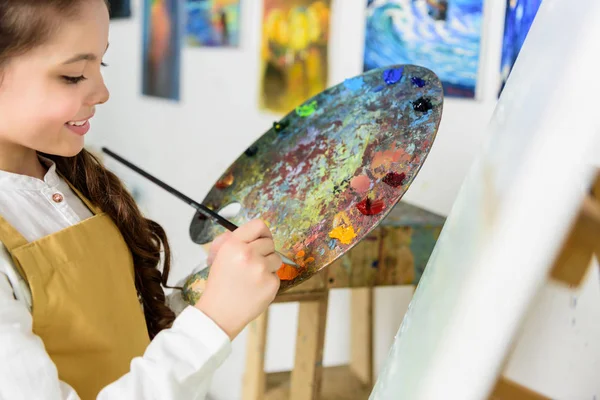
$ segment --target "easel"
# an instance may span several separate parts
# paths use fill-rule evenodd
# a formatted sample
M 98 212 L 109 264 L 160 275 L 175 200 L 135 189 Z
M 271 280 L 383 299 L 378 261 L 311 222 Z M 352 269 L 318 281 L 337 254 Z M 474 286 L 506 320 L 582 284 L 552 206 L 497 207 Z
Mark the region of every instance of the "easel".
M 576 288 L 580 287 L 589 270 L 593 255 L 600 261 L 600 170 L 590 192 L 583 201 L 578 215 L 575 220 L 550 273 L 550 279 L 571 288 Z M 549 398 L 500 376 L 489 398 L 491 400 L 551 400 Z
M 265 374 L 264 361 L 267 333 L 268 311 L 250 324 L 247 347 L 246 368 L 243 387 L 243 400 L 270 400 L 289 399 L 300 400 L 338 398 L 367 399 L 374 382 L 373 363 L 373 287 L 416 284 L 434 246 L 445 219 L 439 216 L 400 201 L 381 225 L 342 258 L 307 281 L 277 297 L 276 302 L 299 302 L 298 328 L 294 367 L 290 373 Z M 336 288 L 350 288 L 352 313 L 350 326 L 351 348 L 349 365 L 324 369 L 322 363 L 329 290 Z M 324 375 L 327 382 L 322 385 Z
M 263 314 L 249 326 L 248 349 L 243 390 L 243 400 L 276 399 L 289 399 L 298 400 L 326 398 L 337 393 L 321 393 L 323 372 L 322 359 L 329 288 L 352 287 L 351 358 L 349 366 L 332 368 L 327 378 L 340 382 L 340 386 L 345 385 L 347 392 L 356 394 L 352 398 L 367 399 L 374 381 L 372 343 L 373 287 L 379 285 L 370 277 L 344 277 L 344 272 L 349 268 L 342 263 L 351 262 L 353 271 L 363 271 L 357 265 L 368 266 L 381 255 L 376 249 L 381 243 L 366 237 L 364 242 L 351 251 L 348 256 L 323 271 L 308 281 L 278 298 L 277 302 L 299 301 L 300 305 L 295 363 L 291 375 L 289 386 L 267 393 L 269 379 L 264 370 L 264 357 L 266 345 L 268 314 Z M 550 278 L 570 287 L 580 287 L 589 269 L 591 259 L 594 254 L 600 258 L 600 173 L 590 193 L 584 200 L 579 213 L 551 271 Z M 493 391 L 489 396 L 489 400 L 549 400 L 548 398 L 500 375 Z M 413 263 L 411 252 L 403 254 L 402 239 L 397 237 L 392 241 L 400 250 L 396 257 L 397 263 Z M 285 382 L 285 374 L 276 374 L 273 384 Z M 409 283 L 410 279 L 403 275 L 395 284 Z

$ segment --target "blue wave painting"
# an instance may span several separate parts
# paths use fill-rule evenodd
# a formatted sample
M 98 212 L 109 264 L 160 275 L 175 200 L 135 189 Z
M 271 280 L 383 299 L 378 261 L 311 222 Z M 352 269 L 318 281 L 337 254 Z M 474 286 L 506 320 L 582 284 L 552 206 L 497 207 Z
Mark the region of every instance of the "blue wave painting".
M 501 73 L 502 79 L 500 93 L 501 93 L 528 33 L 531 26 L 536 15 L 542 0 L 507 0 L 505 22 L 502 52 L 501 67 Z
M 364 71 L 396 64 L 413 64 L 425 67 L 433 71 L 442 80 L 445 96 L 475 98 L 475 93 L 479 66 L 480 52 L 483 0 L 368 0 L 364 61 Z

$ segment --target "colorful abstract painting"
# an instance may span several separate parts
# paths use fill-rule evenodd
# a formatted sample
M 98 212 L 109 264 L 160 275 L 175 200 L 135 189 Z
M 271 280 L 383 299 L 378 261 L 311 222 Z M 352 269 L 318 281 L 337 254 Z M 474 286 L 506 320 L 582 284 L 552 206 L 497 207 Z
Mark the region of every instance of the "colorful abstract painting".
M 480 57 L 483 0 L 368 0 L 364 58 L 364 71 L 396 64 L 414 64 L 431 69 L 441 80 L 444 88 L 445 96 L 475 98 Z
M 261 51 L 262 68 L 261 73 L 260 106 L 265 109 L 280 113 L 287 113 L 311 97 L 324 90 L 327 85 L 330 0 L 265 0 L 263 14 L 263 29 Z
M 507 0 L 504 30 L 502 51 L 501 68 L 501 85 L 499 94 L 501 94 L 510 73 L 529 31 L 542 0 Z
M 276 248 L 299 266 L 283 265 L 278 274 L 282 281 L 281 290 L 299 284 L 340 257 L 358 243 L 386 217 L 404 194 L 418 173 L 434 141 L 442 114 L 443 90 L 439 80 L 429 69 L 408 65 L 374 70 L 345 81 L 309 99 L 273 125 L 263 136 L 254 143 L 224 172 L 203 201 L 207 207 L 218 211 L 234 203 L 241 203 L 241 211 L 230 220 L 239 226 L 257 217 L 266 222 L 272 231 Z M 225 232 L 223 228 L 196 214 L 190 228 L 191 240 L 200 244 L 212 241 L 216 235 Z M 205 282 L 206 271 L 190 278 L 188 287 L 193 291 Z
M 110 14 L 110 19 L 116 19 L 127 18 L 131 17 L 131 7 L 130 0 L 109 0 Z
M 173 100 L 179 100 L 180 92 L 180 65 L 181 33 L 179 0 L 144 0 L 143 39 L 143 74 L 142 91 L 144 95 L 165 98 Z
M 240 35 L 240 0 L 186 0 L 186 13 L 187 17 L 186 28 L 186 41 L 189 46 L 198 47 L 234 47 L 239 45 Z

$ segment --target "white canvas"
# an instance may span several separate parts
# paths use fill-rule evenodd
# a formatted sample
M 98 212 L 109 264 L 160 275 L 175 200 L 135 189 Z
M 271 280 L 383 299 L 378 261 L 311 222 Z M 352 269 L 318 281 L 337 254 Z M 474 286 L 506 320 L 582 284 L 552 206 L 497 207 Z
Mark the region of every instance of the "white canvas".
M 600 57 L 600 3 L 596 0 L 544 0 L 508 81 L 487 131 L 485 145 L 465 180 L 371 395 L 371 399 L 418 400 L 455 399 L 466 400 L 485 399 L 495 382 L 511 341 L 534 295 L 545 279 L 594 173 L 593 165 L 599 131 Z

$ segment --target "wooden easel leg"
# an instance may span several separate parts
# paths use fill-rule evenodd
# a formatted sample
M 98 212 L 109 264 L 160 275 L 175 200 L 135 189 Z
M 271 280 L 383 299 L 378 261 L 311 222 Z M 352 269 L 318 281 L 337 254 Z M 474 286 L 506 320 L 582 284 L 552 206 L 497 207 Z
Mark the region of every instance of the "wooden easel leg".
M 351 327 L 350 334 L 351 338 L 350 361 L 350 369 L 366 386 L 371 387 L 373 383 L 373 288 L 368 287 L 364 288 L 351 289 Z
M 593 254 L 600 252 L 600 204 L 594 197 L 589 196 L 585 198 L 580 211 L 572 228 L 551 271 L 551 278 L 560 282 L 577 287 L 580 286 L 586 275 Z
M 600 204 L 600 170 L 599 170 L 596 181 L 595 182 L 592 188 L 592 196 L 595 200 L 597 205 Z M 600 268 L 600 238 L 598 238 L 595 242 L 594 248 L 594 252 Z
M 488 400 L 550 400 L 549 398 L 522 386 L 517 383 L 505 378 L 501 376 L 498 380 L 493 392 L 490 396 Z
M 322 362 L 326 323 L 328 300 L 328 291 L 324 291 L 322 296 L 319 300 L 313 301 L 300 301 L 299 308 L 298 328 L 294 368 L 291 374 L 291 400 L 315 400 L 319 398 L 320 394 L 322 375 Z
M 577 287 L 581 285 L 589 268 L 593 254 L 600 260 L 600 173 L 593 186 L 591 195 L 586 196 L 582 204 L 581 209 L 574 222 L 564 242 L 550 273 L 550 277 L 555 281 L 571 286 Z M 548 398 L 505 378 L 501 375 L 497 381 L 489 400 L 547 400 Z
M 243 385 L 242 395 L 244 400 L 261 400 L 265 398 L 266 382 L 266 376 L 264 368 L 268 319 L 268 309 L 255 320 L 249 324 L 246 364 L 246 368 Z
M 551 272 L 551 277 L 555 280 L 569 285 L 580 286 L 588 269 L 593 254 L 600 255 L 600 169 L 590 189 L 590 192 L 584 199 L 579 213 L 570 231 Z

